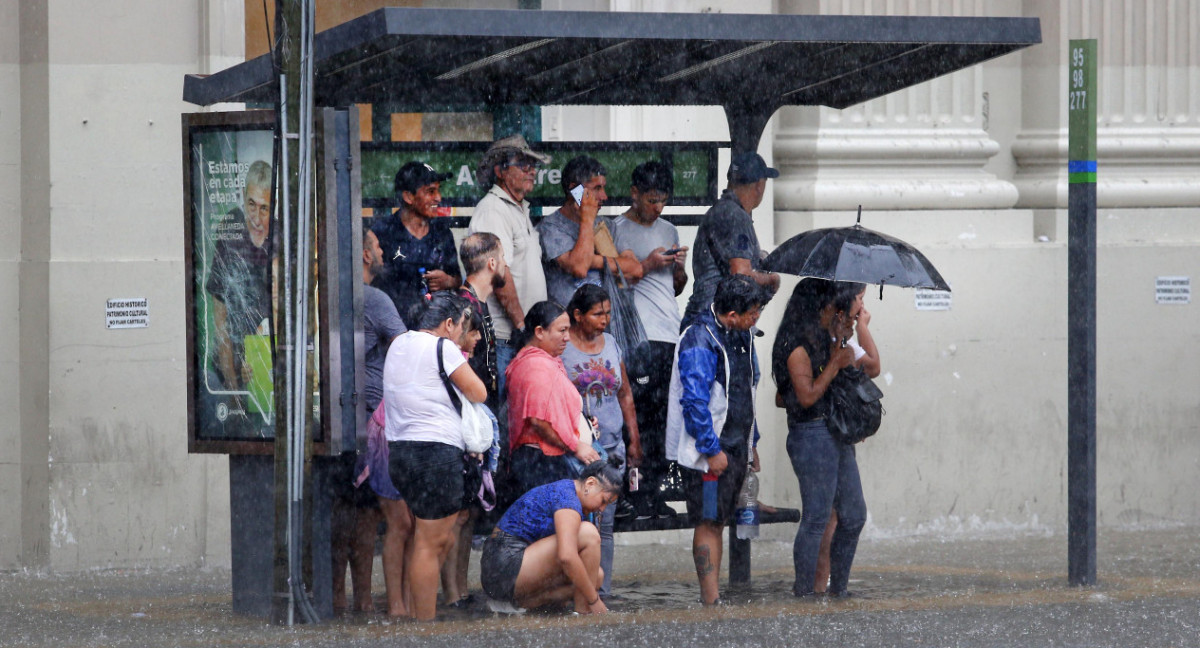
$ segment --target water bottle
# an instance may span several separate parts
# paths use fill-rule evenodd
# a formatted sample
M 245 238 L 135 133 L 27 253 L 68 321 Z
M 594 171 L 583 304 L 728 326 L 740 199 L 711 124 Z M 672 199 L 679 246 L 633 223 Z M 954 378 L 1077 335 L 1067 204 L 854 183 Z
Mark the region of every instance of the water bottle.
M 759 534 L 758 483 L 757 473 L 748 470 L 744 483 L 738 497 L 738 503 L 735 515 L 736 521 L 736 533 L 738 538 L 743 540 L 757 538 Z
M 421 297 L 427 299 L 429 298 L 429 293 L 430 293 L 427 280 L 425 279 L 425 275 L 427 271 L 425 267 L 419 267 L 418 270 L 419 274 L 421 277 Z

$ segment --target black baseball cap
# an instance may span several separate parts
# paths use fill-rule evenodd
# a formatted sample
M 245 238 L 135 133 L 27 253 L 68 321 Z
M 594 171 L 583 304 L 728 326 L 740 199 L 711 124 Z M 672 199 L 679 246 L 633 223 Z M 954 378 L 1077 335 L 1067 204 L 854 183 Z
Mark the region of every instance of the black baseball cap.
M 755 152 L 745 152 L 734 156 L 730 165 L 727 176 L 730 183 L 737 184 L 745 184 L 752 183 L 765 178 L 776 178 L 780 175 L 778 170 L 767 166 L 763 158 Z
M 405 191 L 414 193 L 420 188 L 432 183 L 439 183 L 451 177 L 451 173 L 439 173 L 432 167 L 424 162 L 412 161 L 403 165 L 397 173 L 394 180 L 394 193 L 398 196 Z

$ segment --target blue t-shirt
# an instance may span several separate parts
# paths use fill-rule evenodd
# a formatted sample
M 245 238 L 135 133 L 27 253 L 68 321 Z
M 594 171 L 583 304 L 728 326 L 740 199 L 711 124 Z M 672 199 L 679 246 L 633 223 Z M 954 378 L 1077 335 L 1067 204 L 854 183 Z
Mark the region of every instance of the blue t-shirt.
M 575 482 L 569 478 L 533 488 L 517 500 L 506 512 L 497 524 L 500 529 L 527 542 L 532 543 L 555 534 L 554 515 L 558 510 L 567 509 L 575 511 L 582 518 L 582 507 L 575 490 Z

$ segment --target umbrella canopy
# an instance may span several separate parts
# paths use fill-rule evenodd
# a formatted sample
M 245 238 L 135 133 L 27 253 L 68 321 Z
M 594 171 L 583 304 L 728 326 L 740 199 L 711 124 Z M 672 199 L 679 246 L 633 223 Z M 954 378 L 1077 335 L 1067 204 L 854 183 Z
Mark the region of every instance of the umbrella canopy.
M 940 274 L 922 253 L 908 243 L 881 233 L 856 225 L 851 227 L 816 229 L 796 235 L 783 243 L 764 260 L 764 268 L 771 271 L 832 280 L 907 287 L 927 288 L 949 292 L 950 288 Z

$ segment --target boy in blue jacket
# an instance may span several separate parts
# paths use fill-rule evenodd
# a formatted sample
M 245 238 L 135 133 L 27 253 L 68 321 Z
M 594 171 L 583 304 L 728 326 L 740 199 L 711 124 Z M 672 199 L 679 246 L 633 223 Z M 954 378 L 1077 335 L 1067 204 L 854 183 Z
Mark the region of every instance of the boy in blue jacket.
M 761 290 L 750 278 L 735 274 L 720 280 L 709 312 L 702 312 L 684 331 L 678 345 L 672 372 L 666 438 L 667 458 L 678 462 L 682 472 L 689 522 L 694 525 L 693 552 L 703 603 L 711 606 L 719 601 L 719 567 L 723 551 L 722 532 L 736 508 L 736 500 L 750 465 L 755 433 L 755 388 L 759 375 L 752 330 L 759 317 L 765 298 Z M 759 466 L 755 455 L 753 470 Z

